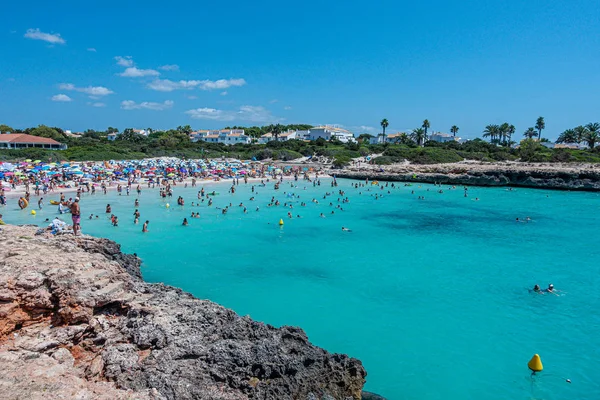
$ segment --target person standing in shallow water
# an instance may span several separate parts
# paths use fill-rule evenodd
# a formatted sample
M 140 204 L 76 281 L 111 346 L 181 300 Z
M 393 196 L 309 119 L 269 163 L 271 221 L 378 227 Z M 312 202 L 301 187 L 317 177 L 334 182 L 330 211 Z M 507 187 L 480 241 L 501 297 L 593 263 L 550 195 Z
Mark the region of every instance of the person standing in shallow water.
M 70 206 L 70 209 L 72 216 L 73 235 L 77 235 L 80 230 L 80 212 L 79 197 L 76 197 L 74 201 Z
M 148 232 L 148 226 L 149 222 L 147 219 L 143 225 L 142 232 Z

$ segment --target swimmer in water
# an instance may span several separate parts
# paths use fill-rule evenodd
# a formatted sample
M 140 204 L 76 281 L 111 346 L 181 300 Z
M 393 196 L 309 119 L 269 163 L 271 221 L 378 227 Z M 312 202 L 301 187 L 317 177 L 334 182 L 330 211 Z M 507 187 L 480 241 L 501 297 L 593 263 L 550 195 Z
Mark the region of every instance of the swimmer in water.
M 534 292 L 539 294 L 543 294 L 543 293 L 539 285 L 537 284 L 535 284 L 533 290 Z
M 148 232 L 148 226 L 149 222 L 147 219 L 143 225 L 142 232 Z
M 342 226 L 342 231 L 348 232 L 352 232 L 349 228 L 343 227 Z
M 188 226 L 188 222 L 186 217 L 185 219 L 184 217 L 182 225 L 184 226 Z
M 546 290 L 547 293 L 551 293 L 557 295 L 558 297 L 558 295 L 555 290 L 553 284 L 549 284 L 548 288 Z

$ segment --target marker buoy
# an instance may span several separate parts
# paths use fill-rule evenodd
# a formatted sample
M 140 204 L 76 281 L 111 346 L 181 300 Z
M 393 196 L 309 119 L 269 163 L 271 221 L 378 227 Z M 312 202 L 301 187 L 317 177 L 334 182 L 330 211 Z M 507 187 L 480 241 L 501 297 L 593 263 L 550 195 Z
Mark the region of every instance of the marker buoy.
M 541 372 L 543 369 L 543 367 L 540 356 L 537 354 L 535 354 L 528 363 L 528 368 L 534 372 Z
M 280 226 L 284 225 L 284 223 L 283 219 L 280 219 L 279 224 Z
M 166 208 L 169 208 L 170 207 L 169 203 L 166 203 Z
M 31 212 L 31 215 L 36 215 L 36 211 L 35 210 L 31 210 L 30 214 Z

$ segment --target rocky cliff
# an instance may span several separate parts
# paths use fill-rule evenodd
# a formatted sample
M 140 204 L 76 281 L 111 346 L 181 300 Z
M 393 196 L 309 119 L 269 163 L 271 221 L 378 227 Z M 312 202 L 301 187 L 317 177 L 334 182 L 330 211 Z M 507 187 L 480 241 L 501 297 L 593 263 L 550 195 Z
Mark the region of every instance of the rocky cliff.
M 439 183 L 453 185 L 500 186 L 508 186 L 567 190 L 600 191 L 600 166 L 592 164 L 545 164 L 523 163 L 484 163 L 463 162 L 457 163 L 428 165 L 402 164 L 387 166 L 375 166 L 371 165 L 353 166 L 340 170 L 332 170 L 327 173 L 341 178 L 395 181 L 431 183 Z
M 341 354 L 332 354 L 311 344 L 302 329 L 285 326 L 279 329 L 237 315 L 233 312 L 209 301 L 199 300 L 177 288 L 142 282 L 138 257 L 122 254 L 118 245 L 108 240 L 85 237 L 36 235 L 33 227 L 2 226 L 0 237 L 0 398 L 5 399 L 286 399 L 360 399 L 366 373 L 360 361 Z

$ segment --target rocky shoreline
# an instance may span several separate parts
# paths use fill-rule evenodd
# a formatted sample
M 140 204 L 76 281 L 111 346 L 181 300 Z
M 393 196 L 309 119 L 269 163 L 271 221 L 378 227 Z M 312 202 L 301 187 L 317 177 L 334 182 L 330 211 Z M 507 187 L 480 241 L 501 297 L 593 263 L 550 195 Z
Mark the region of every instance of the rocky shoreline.
M 139 257 L 121 253 L 119 245 L 109 240 L 89 237 L 36 235 L 36 228 L 5 225 L 0 232 L 0 364 L 0 392 L 3 399 L 203 399 L 227 400 L 242 399 L 360 400 L 367 373 L 359 360 L 340 354 L 332 354 L 311 344 L 302 329 L 288 326 L 278 328 L 251 320 L 209 301 L 197 299 L 179 289 L 159 284 L 145 283 L 141 278 Z
M 430 183 L 439 183 L 451 185 L 496 186 L 508 186 L 560 190 L 585 191 L 600 191 L 600 166 L 596 164 L 553 164 L 508 162 L 504 163 L 492 163 L 463 162 L 459 163 L 420 165 L 406 163 L 387 166 L 379 166 L 363 164 L 350 166 L 340 170 L 329 170 L 329 174 L 340 178 L 411 182 Z

